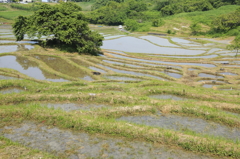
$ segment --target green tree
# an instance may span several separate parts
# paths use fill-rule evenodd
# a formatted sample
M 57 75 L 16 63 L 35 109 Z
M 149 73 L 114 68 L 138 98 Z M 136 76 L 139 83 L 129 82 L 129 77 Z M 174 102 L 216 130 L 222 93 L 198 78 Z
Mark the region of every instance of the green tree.
M 126 21 L 125 19 L 124 26 L 125 24 L 125 29 L 130 31 L 134 31 L 138 29 L 139 28 L 139 24 L 135 21 L 137 20 L 128 19 Z
M 240 26 L 240 8 L 237 9 L 237 10 L 231 13 L 225 14 L 218 16 L 214 21 L 213 19 L 212 26 L 213 24 L 212 28 L 219 32 L 225 32 L 235 28 L 238 26 Z
M 238 37 L 237 35 L 233 41 L 233 43 L 227 46 L 227 49 L 232 50 L 236 50 L 236 57 L 237 57 L 239 49 L 240 49 L 240 34 Z
M 28 17 L 19 16 L 16 20 L 13 26 L 14 33 L 18 41 L 23 40 L 26 33 L 30 38 L 38 37 L 39 38 L 43 36 L 47 36 L 48 38 L 44 43 L 49 46 L 49 45 L 58 47 L 62 49 L 66 49 L 69 51 L 77 51 L 80 53 L 87 53 L 96 54 L 100 51 L 100 47 L 102 44 L 103 37 L 99 34 L 89 29 L 87 20 L 83 14 L 79 12 L 81 8 L 73 3 L 69 2 L 65 3 L 61 3 L 57 5 L 52 6 L 47 4 L 41 4 L 36 12 L 32 16 Z
M 196 35 L 197 33 L 201 31 L 201 25 L 198 24 L 198 23 L 194 23 L 190 25 L 190 26 L 192 33 L 192 34 Z
M 154 19 L 152 22 L 152 26 L 154 27 L 158 27 L 164 25 L 165 22 L 161 19 Z

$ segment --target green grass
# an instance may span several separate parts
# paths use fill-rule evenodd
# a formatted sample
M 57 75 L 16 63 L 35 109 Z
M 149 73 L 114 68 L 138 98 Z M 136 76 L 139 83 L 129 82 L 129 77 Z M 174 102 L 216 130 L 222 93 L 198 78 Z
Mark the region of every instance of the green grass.
M 1 6 L 0 4 L 0 11 L 4 11 L 8 10 L 5 6 Z
M 27 11 L 8 11 L 6 12 L 0 12 L 0 17 L 8 20 L 13 20 L 19 16 L 21 15 L 24 16 L 28 16 L 32 14 L 33 14 L 33 12 Z
M 91 8 L 94 3 L 95 2 L 76 2 L 76 4 L 80 6 L 82 9 L 82 11 L 91 11 Z
M 201 23 L 208 25 L 210 25 L 213 19 L 220 15 L 229 13 L 234 11 L 238 8 L 240 7 L 240 6 L 236 5 L 225 5 L 227 6 L 223 6 L 217 9 L 215 9 L 208 11 L 199 11 L 186 13 L 182 13 L 175 15 L 164 18 L 165 19 L 172 20 L 182 18 L 186 18 L 184 19 L 190 20 L 194 22 Z

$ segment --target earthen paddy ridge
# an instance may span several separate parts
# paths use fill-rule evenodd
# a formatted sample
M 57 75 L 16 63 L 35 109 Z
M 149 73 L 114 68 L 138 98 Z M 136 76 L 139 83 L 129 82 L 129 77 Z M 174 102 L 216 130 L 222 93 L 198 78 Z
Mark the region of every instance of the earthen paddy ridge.
M 7 158 L 69 158 L 73 159 L 84 158 L 206 158 L 240 158 L 240 147 L 239 143 L 240 137 L 240 86 L 240 61 L 236 52 L 225 49 L 227 44 L 212 40 L 196 38 L 157 36 L 142 34 L 131 34 L 120 32 L 117 28 L 92 26 L 92 29 L 97 30 L 105 37 L 102 48 L 102 53 L 98 56 L 91 56 L 87 54 L 67 53 L 51 48 L 43 48 L 30 38 L 20 42 L 15 41 L 10 27 L 0 26 L 0 33 L 0 156 Z

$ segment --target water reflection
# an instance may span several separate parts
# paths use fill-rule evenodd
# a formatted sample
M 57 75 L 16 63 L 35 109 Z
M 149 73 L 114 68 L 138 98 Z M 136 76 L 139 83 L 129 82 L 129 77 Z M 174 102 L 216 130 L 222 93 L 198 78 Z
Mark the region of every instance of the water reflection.
M 168 39 L 163 38 L 154 36 L 142 36 L 139 38 L 144 39 L 149 40 L 149 41 L 158 45 L 172 47 L 178 47 L 180 46 L 170 43 Z
M 210 67 L 216 67 L 215 65 L 211 64 L 194 63 L 189 63 L 173 62 L 160 61 L 156 60 L 148 60 L 136 58 L 124 56 L 122 55 L 107 53 L 109 54 L 116 57 L 120 58 L 124 58 L 129 59 L 140 61 L 149 62 L 163 64 L 172 65 L 190 65 L 195 66 Z M 178 66 L 174 66 L 176 67 Z
M 25 45 L 20 44 L 16 45 L 0 45 L 0 53 L 5 53 L 19 51 L 26 51 L 34 48 L 34 46 L 30 45 Z
M 60 58 L 56 57 L 47 56 L 43 55 L 35 55 L 34 57 L 42 61 L 48 65 L 48 66 L 52 68 L 56 71 L 60 72 L 69 76 L 76 77 L 74 78 L 79 78 L 90 81 L 94 80 L 87 74 L 87 73 L 72 65 L 68 63 L 64 60 Z
M 16 70 L 30 77 L 40 80 L 46 80 L 56 82 L 60 82 L 67 81 L 67 80 L 60 78 L 38 68 L 38 64 L 34 62 L 30 61 L 25 57 L 21 56 L 1 56 L 0 59 L 0 67 L 3 68 L 8 68 Z
M 192 50 L 176 48 L 160 47 L 150 43 L 145 40 L 132 37 L 122 37 L 117 39 L 103 41 L 103 46 L 100 48 L 105 49 L 118 50 L 126 52 L 141 53 L 161 54 L 176 55 L 198 55 L 203 53 L 206 51 L 200 50 Z

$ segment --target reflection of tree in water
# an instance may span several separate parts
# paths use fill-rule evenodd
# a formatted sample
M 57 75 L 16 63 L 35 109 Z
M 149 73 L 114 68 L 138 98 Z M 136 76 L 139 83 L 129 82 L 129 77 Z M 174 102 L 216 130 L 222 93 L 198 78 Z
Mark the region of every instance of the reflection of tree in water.
M 26 70 L 30 67 L 38 67 L 38 64 L 36 62 L 28 60 L 28 58 L 23 56 L 16 56 L 16 60 L 24 69 L 25 70 Z
M 61 78 L 57 76 L 48 72 L 46 72 L 46 71 L 39 68 L 37 63 L 33 61 L 30 61 L 27 57 L 21 56 L 16 56 L 16 61 L 25 69 L 23 70 L 28 70 L 30 66 L 31 67 L 36 67 L 41 70 L 42 73 L 46 79 L 59 79 Z M 35 77 L 33 77 L 37 79 L 39 78 Z
M 22 44 L 18 44 L 17 49 L 17 51 L 28 51 L 29 49 L 25 47 L 26 46 Z
M 78 78 L 82 78 L 87 75 L 84 71 L 74 66 L 73 66 L 60 58 L 48 56 L 40 55 L 35 55 L 34 57 L 44 62 L 50 67 L 56 71 L 60 72 L 69 76 L 75 77 Z

